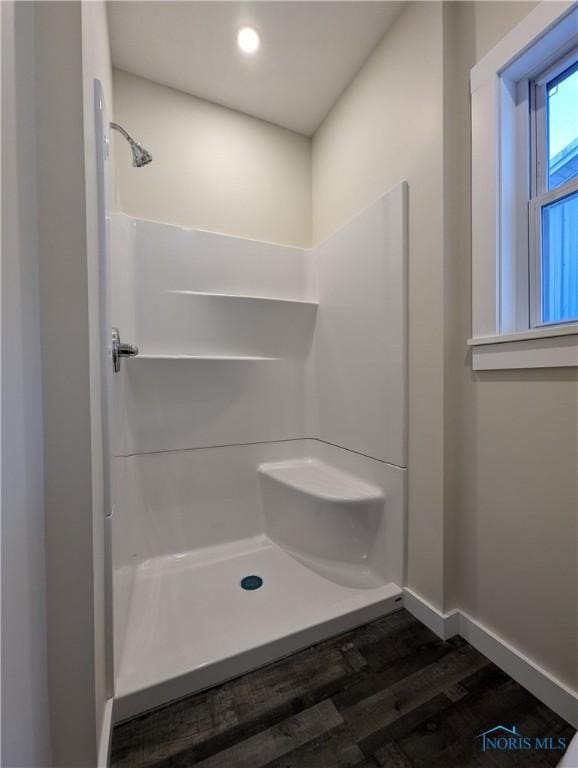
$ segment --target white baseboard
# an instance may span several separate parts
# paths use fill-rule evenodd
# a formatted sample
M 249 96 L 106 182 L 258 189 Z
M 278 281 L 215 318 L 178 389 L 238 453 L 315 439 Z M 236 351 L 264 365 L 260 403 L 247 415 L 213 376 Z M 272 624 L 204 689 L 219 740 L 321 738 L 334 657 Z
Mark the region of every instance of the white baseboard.
M 105 703 L 102 721 L 101 733 L 99 741 L 98 756 L 98 768 L 108 768 L 110 761 L 110 756 L 112 736 L 112 724 L 113 698 L 108 698 Z
M 459 630 L 459 611 L 453 610 L 447 613 L 443 613 L 422 597 L 409 588 L 404 587 L 404 604 L 407 610 L 432 631 L 442 639 L 446 640 L 458 634 Z
M 410 589 L 404 588 L 404 604 L 407 610 L 442 639 L 446 640 L 457 634 L 461 636 L 475 648 L 550 708 L 570 723 L 573 727 L 578 728 L 578 694 L 488 628 L 465 613 L 456 609 L 444 614 Z
M 578 694 L 549 673 L 513 646 L 486 627 L 463 612 L 460 612 L 459 625 L 459 634 L 484 655 L 545 704 L 575 727 L 578 728 Z

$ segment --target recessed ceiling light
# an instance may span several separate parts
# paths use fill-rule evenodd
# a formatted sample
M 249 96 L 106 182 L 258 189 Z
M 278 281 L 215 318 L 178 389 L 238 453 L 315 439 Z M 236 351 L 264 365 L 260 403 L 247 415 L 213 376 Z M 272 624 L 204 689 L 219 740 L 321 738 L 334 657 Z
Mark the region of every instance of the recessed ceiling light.
M 238 31 L 237 41 L 240 49 L 245 53 L 252 54 L 258 50 L 260 43 L 260 39 L 256 30 L 251 27 L 243 27 Z

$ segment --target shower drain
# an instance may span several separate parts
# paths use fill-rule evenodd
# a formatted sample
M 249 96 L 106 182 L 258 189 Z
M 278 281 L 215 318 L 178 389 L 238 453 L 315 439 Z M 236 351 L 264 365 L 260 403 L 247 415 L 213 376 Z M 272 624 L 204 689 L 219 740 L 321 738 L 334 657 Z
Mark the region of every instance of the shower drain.
M 248 575 L 241 579 L 240 586 L 245 590 L 252 591 L 260 588 L 263 584 L 263 579 L 256 575 Z

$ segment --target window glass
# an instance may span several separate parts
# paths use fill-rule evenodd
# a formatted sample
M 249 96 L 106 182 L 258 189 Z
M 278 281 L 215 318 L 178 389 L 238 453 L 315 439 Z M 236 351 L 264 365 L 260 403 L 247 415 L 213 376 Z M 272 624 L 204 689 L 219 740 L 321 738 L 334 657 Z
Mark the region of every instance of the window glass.
M 541 256 L 542 268 L 541 292 L 542 296 L 542 318 L 544 323 L 565 322 L 578 319 L 578 191 L 542 207 L 541 213 L 542 235 L 542 252 Z
M 568 182 L 572 179 L 578 177 L 578 62 L 547 84 L 548 181 L 548 186 L 550 190 Z

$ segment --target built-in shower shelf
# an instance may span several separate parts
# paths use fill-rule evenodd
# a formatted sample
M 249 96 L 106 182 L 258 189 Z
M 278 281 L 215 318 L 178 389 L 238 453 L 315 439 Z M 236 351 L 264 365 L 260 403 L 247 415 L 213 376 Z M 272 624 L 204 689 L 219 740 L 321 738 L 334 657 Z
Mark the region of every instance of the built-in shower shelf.
M 239 355 L 206 355 L 172 354 L 140 354 L 137 356 L 129 359 L 133 361 L 144 361 L 148 360 L 169 361 L 273 361 L 281 359 L 277 357 L 265 356 Z
M 259 474 L 266 477 L 280 485 L 311 497 L 330 502 L 353 503 L 372 501 L 383 499 L 383 493 L 381 489 L 336 467 L 314 458 L 305 457 L 277 462 L 262 463 L 258 468 Z
M 216 299 L 234 299 L 246 301 L 266 302 L 300 306 L 317 307 L 320 302 L 308 299 L 286 298 L 247 294 L 225 293 L 200 291 L 181 289 L 170 289 L 166 292 L 174 294 L 185 295 L 193 297 L 202 297 Z

